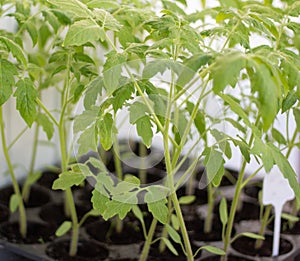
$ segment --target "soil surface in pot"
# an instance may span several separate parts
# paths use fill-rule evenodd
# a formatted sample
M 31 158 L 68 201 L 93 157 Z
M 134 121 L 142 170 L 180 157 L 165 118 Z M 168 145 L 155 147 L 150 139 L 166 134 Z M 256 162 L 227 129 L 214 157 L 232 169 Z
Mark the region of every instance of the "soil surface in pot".
M 70 218 L 65 216 L 64 204 L 62 203 L 52 203 L 46 205 L 42 207 L 39 213 L 40 218 L 50 224 L 55 226 L 59 226 L 63 221 L 70 220 Z M 78 217 L 79 221 L 90 209 L 88 206 L 82 205 L 76 205 L 76 210 Z M 88 217 L 85 223 L 90 223 L 99 220 L 99 218 L 95 217 Z
M 70 240 L 65 240 L 63 241 L 61 240 L 56 242 L 52 242 L 46 249 L 46 254 L 56 260 L 63 261 L 94 261 L 105 260 L 108 256 L 109 255 L 109 251 L 105 248 L 94 242 L 88 241 L 83 240 L 79 241 L 78 246 L 77 255 L 73 257 L 69 256 L 69 250 Z
M 38 244 L 46 242 L 51 240 L 55 237 L 54 236 L 56 229 L 52 226 L 35 222 L 28 222 L 27 225 L 27 234 L 26 238 L 22 238 L 22 237 L 19 231 L 19 223 L 17 222 L 6 222 L 8 223 L 3 223 L 0 228 L 0 237 L 5 240 L 12 243 L 33 244 L 39 243 Z
M 272 255 L 273 236 L 266 235 L 261 248 L 259 249 L 255 249 L 255 244 L 256 240 L 254 239 L 248 238 L 246 237 L 242 237 L 238 239 L 232 243 L 232 247 L 239 252 L 250 256 L 269 257 L 273 256 Z M 291 251 L 293 247 L 291 242 L 285 239 L 281 238 L 280 239 L 280 245 L 279 254 L 282 255 L 287 253 Z
M 139 227 L 140 226 L 138 226 L 127 221 L 123 221 L 123 228 L 121 233 L 117 233 L 114 227 L 114 224 L 113 224 L 109 222 L 99 221 L 87 225 L 85 226 L 86 230 L 87 233 L 94 239 L 105 243 L 119 245 L 124 245 L 138 243 L 144 240 L 143 234 Z
M 24 204 L 26 208 L 31 208 L 38 207 L 44 205 L 50 201 L 51 199 L 49 192 L 41 187 L 33 185 L 30 190 L 30 194 L 28 202 Z M 0 203 L 5 204 L 3 205 L 9 206 L 10 198 L 13 193 L 14 195 L 14 190 L 12 186 L 7 186 L 9 187 L 2 188 L 0 191 Z
M 257 183 L 249 184 L 244 188 L 244 193 L 249 197 L 254 199 L 258 199 L 258 197 L 259 193 L 262 188 L 262 182 L 255 182 Z
M 227 258 L 228 261 L 250 261 L 253 259 L 248 259 L 244 257 L 241 257 L 233 255 L 229 255 Z M 208 257 L 201 259 L 201 261 L 220 261 L 221 259 L 221 257 L 219 256 L 212 256 Z
M 8 221 L 10 215 L 10 211 L 8 207 L 2 204 L 0 204 L 0 222 L 4 222 Z

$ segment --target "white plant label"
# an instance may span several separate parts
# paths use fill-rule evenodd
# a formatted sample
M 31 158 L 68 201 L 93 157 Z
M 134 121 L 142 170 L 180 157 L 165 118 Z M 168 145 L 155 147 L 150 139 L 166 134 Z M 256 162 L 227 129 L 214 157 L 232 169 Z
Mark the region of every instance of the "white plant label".
M 263 183 L 263 191 L 262 200 L 264 205 L 273 205 L 275 212 L 274 232 L 273 241 L 273 249 L 272 256 L 278 256 L 279 254 L 280 226 L 281 228 L 281 215 L 283 206 L 287 201 L 292 200 L 295 196 L 293 191 L 289 184 L 287 179 L 284 178 L 282 174 L 279 170 L 276 170 L 267 174 L 266 173 Z

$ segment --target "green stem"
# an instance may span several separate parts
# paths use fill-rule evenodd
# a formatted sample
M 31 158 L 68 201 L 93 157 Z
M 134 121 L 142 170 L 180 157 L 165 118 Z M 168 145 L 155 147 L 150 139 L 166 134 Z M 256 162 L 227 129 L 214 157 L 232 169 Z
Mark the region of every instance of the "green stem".
M 204 232 L 205 234 L 209 234 L 212 230 L 212 220 L 213 214 L 214 202 L 214 198 L 213 187 L 211 183 L 209 183 L 207 188 L 208 200 L 208 209 L 206 219 L 205 217 Z
M 226 255 L 222 256 L 222 261 L 226 261 L 227 260 L 227 251 L 230 244 L 230 242 L 232 231 L 235 215 L 237 209 L 238 203 L 242 189 L 242 184 L 244 177 L 246 165 L 246 161 L 244 159 L 242 166 L 241 171 L 238 177 L 238 180 L 237 180 L 235 192 L 230 210 L 230 212 L 226 229 L 224 241 L 224 250 L 226 254 Z
M 37 151 L 38 145 L 39 129 L 40 129 L 38 124 L 35 125 L 34 136 L 33 150 L 32 153 L 31 160 L 30 164 L 28 177 L 27 177 L 23 187 L 22 194 L 23 198 L 25 202 L 28 202 L 30 193 L 30 188 L 31 184 L 28 181 L 33 174 L 36 160 Z
M 20 233 L 23 238 L 26 238 L 27 230 L 27 221 L 25 208 L 20 189 L 14 171 L 13 167 L 8 150 L 6 139 L 4 123 L 3 115 L 2 106 L 0 106 L 0 117 L 1 135 L 2 147 L 4 155 L 9 171 L 11 177 L 15 195 L 18 197 L 19 203 L 18 207 L 19 209 L 19 217 Z
M 147 150 L 145 146 L 141 141 L 139 144 L 139 158 L 140 156 L 139 162 L 140 160 L 139 176 L 141 184 L 146 184 L 147 180 L 146 165 L 145 157 L 147 156 Z
M 259 235 L 263 236 L 265 233 L 266 228 L 269 218 L 272 208 L 272 205 L 267 205 L 265 209 L 264 214 L 262 219 L 260 228 Z M 257 241 L 256 239 L 255 245 L 255 249 L 258 249 L 262 247 L 263 240 L 258 239 Z
M 139 261 L 146 261 L 147 259 L 150 248 L 154 234 L 157 224 L 157 220 L 154 218 L 152 221 L 151 226 L 150 226 L 148 234 L 145 242 L 143 248 Z

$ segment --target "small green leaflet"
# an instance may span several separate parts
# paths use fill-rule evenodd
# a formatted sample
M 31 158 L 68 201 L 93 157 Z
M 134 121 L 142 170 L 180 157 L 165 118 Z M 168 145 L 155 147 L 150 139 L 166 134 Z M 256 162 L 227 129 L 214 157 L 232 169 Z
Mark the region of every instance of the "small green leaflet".
M 13 89 L 12 88 L 15 82 L 14 77 L 17 73 L 16 67 L 10 62 L 6 60 L 4 60 L 0 58 L 0 106 L 1 106 L 8 100 L 11 95 L 13 91 Z
M 0 36 L 0 41 L 2 41 L 7 47 L 15 58 L 25 66 L 25 69 L 27 66 L 27 61 L 26 56 L 24 52 L 20 46 L 11 40 L 3 36 Z
M 17 209 L 20 203 L 20 199 L 18 195 L 14 194 L 12 194 L 10 198 L 9 204 L 9 208 L 12 213 L 14 213 Z
M 219 213 L 221 222 L 223 226 L 223 227 L 227 224 L 228 220 L 228 216 L 227 203 L 226 198 L 223 197 L 221 200 L 219 208 Z
M 119 86 L 119 81 L 121 77 L 123 63 L 126 61 L 126 57 L 122 54 L 115 51 L 110 51 L 106 56 L 107 58 L 103 67 L 103 75 L 104 85 L 108 95 L 112 94 L 116 90 L 122 86 Z
M 76 133 L 83 131 L 88 127 L 95 123 L 99 118 L 98 116 L 99 112 L 100 109 L 98 107 L 94 106 L 90 108 L 92 109 L 83 111 L 83 113 L 79 115 L 75 118 L 74 126 L 73 127 L 73 131 Z
M 166 228 L 168 232 L 168 233 L 174 242 L 179 243 L 177 244 L 181 244 L 181 238 L 178 232 L 172 227 L 168 224 L 166 224 Z
M 218 94 L 224 90 L 227 85 L 231 85 L 234 88 L 240 75 L 240 71 L 244 68 L 246 67 L 246 60 L 242 53 L 238 52 L 232 52 L 223 56 L 216 60 L 215 65 L 212 69 L 211 75 L 210 76 L 213 80 L 213 91 Z
M 122 26 L 110 13 L 103 9 L 95 8 L 93 14 L 96 19 L 99 20 L 102 25 L 102 28 L 104 28 L 108 30 L 117 31 L 119 31 L 120 30 Z
M 130 115 L 130 123 L 133 124 L 134 124 L 140 119 L 147 115 L 146 113 L 150 112 L 148 108 L 144 103 L 137 101 L 132 104 L 131 104 L 129 109 Z
M 182 205 L 188 205 L 194 202 L 196 198 L 194 195 L 189 195 L 191 196 L 183 196 L 179 198 L 179 204 Z
M 94 189 L 92 193 L 92 196 L 91 201 L 93 205 L 93 209 L 99 210 L 101 215 L 103 215 L 107 208 L 107 206 L 106 204 L 110 201 L 109 196 L 104 194 L 104 191 L 99 192 L 97 189 Z
M 223 250 L 216 247 L 207 245 L 208 246 L 204 246 L 199 249 L 201 249 L 205 250 L 211 253 L 218 255 L 224 255 L 226 254 Z
M 296 108 L 293 109 L 293 114 L 295 119 L 296 125 L 298 132 L 300 132 L 300 110 Z
M 80 46 L 89 42 L 93 42 L 99 40 L 102 32 L 101 29 L 97 23 L 90 19 L 86 19 L 78 21 L 71 25 L 64 40 L 63 45 L 64 46 L 68 46 L 72 45 L 76 46 Z
M 100 138 L 100 142 L 103 149 L 107 151 L 108 150 L 112 147 L 114 134 L 116 131 L 114 125 L 114 121 L 111 114 L 107 112 L 99 122 L 98 126 Z
M 27 21 L 25 25 L 25 27 L 27 30 L 31 38 L 33 46 L 35 46 L 38 40 L 38 32 L 36 26 L 37 25 L 30 21 Z
M 287 142 L 285 138 L 277 129 L 273 128 L 272 127 L 272 131 L 271 129 L 272 136 L 276 142 L 277 141 L 280 144 L 287 144 Z
M 35 101 L 37 97 L 37 91 L 35 88 L 34 83 L 28 78 L 24 78 L 26 79 L 19 80 L 16 85 L 17 89 L 14 94 L 17 100 L 17 108 L 19 111 L 22 117 L 25 121 L 30 128 L 32 124 L 35 120 L 37 116 L 36 102 Z
M 148 206 L 149 210 L 156 219 L 163 224 L 166 224 L 168 215 L 168 209 L 166 205 L 167 201 L 166 196 L 166 191 L 165 191 L 158 187 L 154 186 L 151 186 L 147 188 L 148 192 L 146 194 L 144 199 Z
M 53 136 L 54 132 L 54 128 L 53 124 L 50 120 L 45 114 L 39 113 L 37 116 L 37 122 L 43 129 L 47 136 L 48 140 L 51 140 Z
M 85 175 L 81 173 L 65 172 L 64 172 L 60 174 L 58 179 L 55 180 L 53 184 L 52 189 L 57 190 L 59 189 L 64 190 L 73 186 L 74 185 L 78 186 L 79 185 L 85 180 Z
M 72 227 L 72 222 L 70 221 L 64 221 L 59 227 L 56 231 L 55 234 L 58 237 L 60 237 L 67 233 Z
M 294 92 L 289 92 L 287 96 L 285 98 L 282 103 L 282 113 L 286 112 L 287 111 L 296 103 L 298 99 L 298 95 Z
M 78 151 L 78 155 L 83 155 L 91 150 L 93 151 L 97 151 L 96 132 L 96 128 L 94 123 L 93 125 L 85 129 L 81 134 L 77 142 L 79 145 Z
M 152 142 L 153 135 L 152 126 L 150 119 L 148 116 L 146 116 L 139 118 L 136 122 L 136 126 L 138 135 L 142 138 L 143 142 L 147 147 L 148 148 L 151 146 Z
M 221 152 L 218 151 L 213 148 L 209 148 L 206 155 L 203 163 L 206 168 L 206 172 L 208 180 L 208 182 L 212 182 L 213 185 L 217 187 L 219 185 L 224 174 L 224 160 Z
M 162 238 L 162 240 L 163 240 L 165 244 L 172 253 L 176 256 L 178 256 L 178 253 L 174 246 L 172 244 L 170 240 L 166 238 Z
M 86 91 L 84 97 L 84 106 L 86 110 L 91 109 L 92 106 L 96 103 L 98 95 L 101 95 L 104 84 L 103 86 L 103 81 L 102 77 L 99 76 L 95 78 L 86 86 Z
M 137 197 L 136 200 L 135 204 L 122 202 L 124 201 L 123 200 L 121 201 L 112 200 L 106 203 L 106 207 L 107 207 L 103 215 L 103 218 L 106 220 L 116 215 L 118 215 L 120 219 L 124 219 L 129 211 L 130 211 L 133 205 L 137 204 Z

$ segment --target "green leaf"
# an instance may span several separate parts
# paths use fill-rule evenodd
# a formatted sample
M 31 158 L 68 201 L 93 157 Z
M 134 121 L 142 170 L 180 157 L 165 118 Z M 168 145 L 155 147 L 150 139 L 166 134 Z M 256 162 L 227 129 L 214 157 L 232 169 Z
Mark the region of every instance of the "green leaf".
M 91 109 L 92 106 L 96 103 L 98 95 L 100 95 L 102 94 L 103 86 L 103 81 L 102 77 L 99 76 L 95 78 L 86 86 L 86 91 L 84 97 L 84 106 L 86 110 Z
M 99 108 L 95 106 L 94 106 L 90 108 L 92 109 L 86 110 L 84 110 L 82 114 L 78 115 L 75 119 L 73 130 L 76 133 L 86 130 L 86 128 L 87 128 L 94 124 L 99 118 L 98 116 L 99 112 Z
M 180 223 L 178 217 L 174 214 L 172 214 L 171 217 L 171 223 L 175 230 L 179 230 L 180 228 Z
M 286 213 L 282 213 L 281 216 L 281 218 L 286 220 L 290 222 L 297 222 L 299 221 L 299 217 Z
M 194 195 L 190 195 L 192 196 L 183 196 L 179 198 L 179 204 L 184 205 L 188 205 L 194 202 L 196 198 Z
M 47 10 L 42 10 L 42 13 L 45 18 L 46 21 L 49 22 L 49 23 L 53 29 L 55 33 L 57 32 L 60 26 L 60 24 L 58 20 L 55 15 L 51 12 Z
M 120 30 L 122 26 L 110 13 L 103 9 L 100 9 L 96 8 L 93 13 L 96 19 L 102 24 L 102 28 L 104 28 L 108 30 L 117 31 L 119 31 Z
M 103 118 L 99 123 L 98 125 L 100 138 L 100 143 L 104 150 L 108 150 L 112 147 L 114 134 L 116 131 L 114 127 L 114 122 L 111 114 L 110 113 L 106 113 Z
M 33 46 L 35 46 L 38 40 L 38 32 L 35 24 L 32 22 L 27 21 L 25 25 L 26 25 L 26 28 L 31 38 Z
M 179 245 L 181 242 L 181 238 L 178 232 L 172 227 L 168 224 L 166 224 L 166 228 L 168 233 L 174 242 L 178 243 Z
M 37 116 L 37 112 L 36 103 L 35 101 L 37 97 L 37 91 L 35 88 L 34 84 L 29 78 L 25 78 L 18 81 L 16 85 L 17 89 L 14 94 L 17 100 L 17 104 L 16 106 L 20 113 L 22 117 L 25 121 L 30 128 L 32 124 L 35 120 Z
M 297 130 L 299 133 L 300 131 L 300 110 L 296 108 L 294 108 L 293 111 L 294 116 L 296 124 Z
M 244 236 L 249 238 L 263 240 L 265 239 L 265 237 L 261 235 L 249 232 L 245 232 L 241 233 L 235 236 L 235 239 L 238 237 Z
M 129 100 L 134 92 L 134 88 L 132 84 L 128 84 L 122 87 L 117 89 L 113 94 L 114 98 L 113 103 L 113 108 L 116 113 L 119 109 L 121 109 L 125 103 L 125 101 Z
M 131 104 L 129 109 L 130 115 L 130 122 L 131 124 L 135 124 L 138 120 L 144 117 L 149 111 L 148 107 L 143 103 L 138 101 L 137 101 L 132 104 Z
M 43 129 L 47 136 L 48 140 L 51 140 L 53 136 L 54 132 L 54 127 L 52 122 L 45 114 L 39 113 L 37 116 L 37 122 Z
M 196 116 L 194 120 L 194 123 L 200 135 L 204 135 L 202 134 L 206 133 L 206 123 L 205 116 L 199 109 L 196 114 Z M 187 100 L 186 106 L 187 104 L 187 110 L 191 116 L 194 109 L 194 104 L 188 101 Z M 205 134 L 204 138 L 206 142 L 207 139 L 207 136 Z
M 298 98 L 297 94 L 294 92 L 289 92 L 285 99 L 283 100 L 282 105 L 282 113 L 286 112 L 287 111 L 297 102 Z
M 93 151 L 97 151 L 96 133 L 96 129 L 95 125 L 92 125 L 84 130 L 81 134 L 77 142 L 78 142 L 79 146 L 78 151 L 78 155 L 83 155 L 91 150 Z
M 152 126 L 150 119 L 148 116 L 143 116 L 145 117 L 139 118 L 136 122 L 136 126 L 138 135 L 142 138 L 143 142 L 146 146 L 148 148 L 151 146 L 152 142 L 153 135 Z
M 163 240 L 165 244 L 172 253 L 176 256 L 178 256 L 178 252 L 177 251 L 172 244 L 169 239 L 165 238 L 162 238 L 162 240 Z
M 105 173 L 109 172 L 108 171 L 103 161 L 101 160 L 99 160 L 93 157 L 89 157 L 89 158 L 86 163 L 90 163 L 93 167 L 97 168 L 100 172 Z
M 103 67 L 103 75 L 104 85 L 106 89 L 108 95 L 112 94 L 116 90 L 121 87 L 119 83 L 121 76 L 123 63 L 127 60 L 126 59 L 123 54 L 118 53 L 115 51 L 110 51 L 106 56 L 107 58 Z
M 72 227 L 72 222 L 70 221 L 64 221 L 59 227 L 56 231 L 55 234 L 58 237 L 60 237 L 66 234 Z
M 227 224 L 228 220 L 228 216 L 227 203 L 226 198 L 223 197 L 221 200 L 219 208 L 219 213 L 221 222 L 223 226 L 223 227 Z
M 58 179 L 55 180 L 53 184 L 52 189 L 57 190 L 59 189 L 64 190 L 73 186 L 74 185 L 78 186 L 79 185 L 85 180 L 85 175 L 82 173 L 64 172 L 60 174 Z
M 272 136 L 276 142 L 277 141 L 280 144 L 287 144 L 287 142 L 285 138 L 277 129 L 273 128 L 271 132 L 272 132 Z
M 272 144 L 268 144 L 270 149 L 270 152 L 273 158 L 281 172 L 284 176 L 289 182 L 290 185 L 294 192 L 298 202 L 300 202 L 300 187 L 297 179 L 297 175 L 290 164 L 287 158 L 283 155 L 281 151 L 273 145 Z
M 213 80 L 213 91 L 218 94 L 224 90 L 227 85 L 231 85 L 234 88 L 240 75 L 240 71 L 244 68 L 246 67 L 246 62 L 245 58 L 242 53 L 236 52 L 231 52 L 217 59 L 211 73 L 211 77 Z
M 218 143 L 219 147 L 222 151 L 226 155 L 228 159 L 230 159 L 232 155 L 231 148 L 229 142 L 226 140 L 228 139 L 224 133 L 222 133 L 216 129 L 212 129 L 211 132 L 211 133 Z
M 255 70 L 254 74 L 249 71 L 252 92 L 258 92 L 259 98 L 258 97 L 259 103 L 259 109 L 262 116 L 263 122 L 263 130 L 267 131 L 273 122 L 278 112 L 278 108 L 280 92 L 280 88 L 281 88 L 275 80 L 273 74 L 270 67 L 274 65 L 268 65 L 264 63 L 261 59 L 253 59 L 249 64 L 253 66 Z
M 67 12 L 71 14 L 76 18 L 86 18 L 91 16 L 91 12 L 87 7 L 85 4 L 78 0 L 46 0 L 50 3 Z
M 14 77 L 17 73 L 16 67 L 13 64 L 6 60 L 4 60 L 0 58 L 0 106 L 1 106 L 8 100 L 11 95 L 13 91 L 13 89 L 12 88 L 15 82 Z
M 24 52 L 20 46 L 11 40 L 3 36 L 0 36 L 0 41 L 2 41 L 7 47 L 15 58 L 25 66 L 25 69 L 27 66 L 27 61 L 26 56 Z
M 224 160 L 221 152 L 218 151 L 213 148 L 209 148 L 209 150 L 205 158 L 203 163 L 206 168 L 206 173 L 208 180 L 208 182 L 212 182 L 213 185 L 217 187 L 219 185 L 224 174 Z
M 105 190 L 102 190 L 101 192 L 96 189 L 94 189 L 92 193 L 92 196 L 91 201 L 94 209 L 99 211 L 101 215 L 103 215 L 107 208 L 107 206 L 106 204 L 110 201 L 109 196 Z
M 92 0 L 87 3 L 87 6 L 90 8 L 96 8 L 111 9 L 115 9 L 119 8 L 120 4 L 113 1 L 115 0 Z
M 199 249 L 202 249 L 214 254 L 219 255 L 223 255 L 227 254 L 221 249 L 213 246 L 206 245 L 208 246 L 203 246 Z
M 205 65 L 210 61 L 211 57 L 211 56 L 206 54 L 200 53 L 201 54 L 196 54 L 194 55 L 190 58 L 185 61 L 184 62 L 184 66 L 182 72 L 180 72 L 178 79 L 176 84 L 180 87 L 184 88 L 183 87 L 192 80 L 200 68 Z
M 64 46 L 69 46 L 71 45 L 76 46 L 80 46 L 85 44 L 89 42 L 93 42 L 98 40 L 100 39 L 101 29 L 97 23 L 90 19 L 86 19 L 78 21 L 71 25 L 64 40 L 63 45 Z
M 124 219 L 127 214 L 131 209 L 134 204 L 132 204 L 124 203 L 122 198 L 122 201 L 110 200 L 112 201 L 107 202 L 106 207 L 107 205 L 107 207 L 103 215 L 103 218 L 106 220 L 116 215 L 118 215 L 121 220 Z M 123 200 L 126 201 L 126 199 Z
M 147 192 L 144 199 L 148 206 L 149 210 L 156 219 L 163 224 L 166 224 L 168 215 L 168 209 L 166 205 L 167 201 L 166 196 L 166 191 L 159 187 L 155 186 L 152 186 L 147 188 Z
M 20 201 L 20 197 L 18 195 L 14 194 L 12 194 L 10 198 L 9 204 L 9 208 L 12 213 L 14 213 L 17 209 L 19 207 Z

